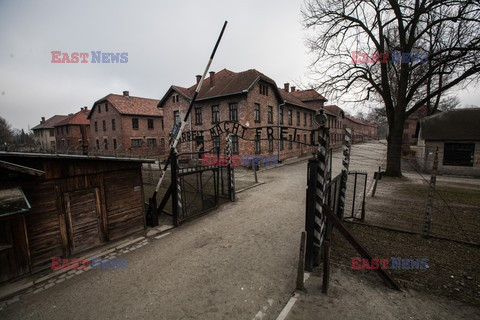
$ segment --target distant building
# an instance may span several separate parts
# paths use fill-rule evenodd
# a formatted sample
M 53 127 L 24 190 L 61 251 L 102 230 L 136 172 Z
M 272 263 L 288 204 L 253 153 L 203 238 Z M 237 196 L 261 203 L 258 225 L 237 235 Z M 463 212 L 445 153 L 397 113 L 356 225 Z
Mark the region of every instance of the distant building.
M 417 159 L 421 167 L 428 171 L 432 170 L 434 155 L 437 147 L 439 151 L 439 159 L 438 172 L 441 174 L 451 174 L 480 176 L 480 108 L 472 108 L 468 109 L 456 109 L 440 113 L 424 118 L 420 122 L 420 126 L 418 142 L 416 149 L 416 153 Z
M 80 111 L 74 114 L 69 114 L 66 118 L 54 125 L 55 130 L 56 148 L 57 153 L 63 153 L 86 154 L 88 153 L 89 137 L 89 122 L 87 118 L 89 111 L 87 107 L 82 107 Z
M 130 96 L 129 91 L 124 91 L 123 95 L 111 94 L 95 102 L 88 116 L 90 124 L 91 148 L 92 152 L 109 155 L 147 155 L 156 156 L 165 154 L 165 139 L 163 121 L 163 110 L 156 108 L 159 100 Z
M 404 124 L 404 128 L 402 140 L 402 151 L 407 152 L 410 150 L 410 146 L 413 146 L 417 144 L 420 125 L 420 121 L 427 116 L 428 110 L 426 105 L 424 105 L 408 116 Z
M 337 148 L 342 146 L 344 142 L 344 135 L 345 129 L 343 125 L 345 117 L 344 111 L 339 107 L 335 105 L 327 105 L 323 107 L 326 112 L 329 122 L 330 142 L 330 146 L 333 148 Z
M 373 139 L 377 139 L 378 135 L 377 131 L 378 129 L 377 124 L 360 119 L 350 116 L 346 115 L 344 121 L 343 119 L 343 124 L 344 128 L 350 128 L 352 131 L 352 143 L 358 143 L 365 142 Z
M 59 122 L 63 120 L 68 116 L 65 115 L 56 115 L 45 121 L 45 117 L 41 117 L 41 123 L 32 128 L 34 134 L 34 138 L 36 142 L 40 147 L 40 151 L 54 152 L 56 151 L 56 147 L 55 130 L 54 126 Z

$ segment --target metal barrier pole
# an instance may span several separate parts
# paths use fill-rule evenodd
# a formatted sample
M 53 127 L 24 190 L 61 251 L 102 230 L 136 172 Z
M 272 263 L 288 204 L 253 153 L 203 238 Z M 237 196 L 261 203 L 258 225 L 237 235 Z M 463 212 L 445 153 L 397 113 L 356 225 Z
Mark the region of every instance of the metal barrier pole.
M 342 175 L 340 183 L 339 198 L 337 208 L 337 216 L 343 221 L 345 204 L 346 190 L 348 178 L 348 174 L 350 158 L 351 141 L 352 135 L 351 129 L 346 128 L 344 138 L 343 155 L 344 157 L 342 163 Z
M 307 177 L 306 206 L 305 229 L 307 233 L 307 240 L 305 256 L 305 270 L 309 271 L 313 271 L 314 255 L 314 242 L 315 206 L 316 177 L 317 175 L 318 159 L 310 159 L 308 163 Z
M 319 265 L 321 249 L 325 234 L 326 228 L 326 218 L 323 212 L 323 206 L 326 201 L 325 197 L 328 174 L 328 143 L 329 135 L 328 128 L 324 127 L 320 127 L 318 148 L 316 154 L 318 160 L 316 180 L 315 207 L 314 244 L 314 266 Z

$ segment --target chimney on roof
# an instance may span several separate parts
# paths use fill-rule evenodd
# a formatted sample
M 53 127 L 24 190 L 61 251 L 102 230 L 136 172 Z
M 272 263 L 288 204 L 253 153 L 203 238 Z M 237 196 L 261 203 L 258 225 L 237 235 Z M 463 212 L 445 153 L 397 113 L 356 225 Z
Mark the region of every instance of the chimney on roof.
M 45 123 L 45 117 L 41 117 L 41 122 L 39 123 Z
M 196 83 L 198 84 L 200 81 L 202 76 L 200 75 L 196 75 Z
M 289 83 L 284 83 L 284 90 L 287 92 L 289 92 Z
M 296 88 L 295 86 L 291 86 L 291 92 L 295 92 Z
M 213 87 L 215 84 L 215 72 L 213 71 L 211 71 L 209 72 L 210 76 L 210 87 Z
M 129 91 L 123 91 L 123 96 L 125 97 L 129 97 Z

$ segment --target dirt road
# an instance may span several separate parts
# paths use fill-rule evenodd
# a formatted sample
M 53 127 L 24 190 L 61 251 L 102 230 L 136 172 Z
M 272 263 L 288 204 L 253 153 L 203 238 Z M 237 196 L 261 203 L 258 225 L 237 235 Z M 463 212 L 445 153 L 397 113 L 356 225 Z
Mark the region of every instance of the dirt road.
M 124 254 L 117 258 L 128 259 L 128 268 L 124 270 L 91 270 L 37 294 L 27 295 L 18 302 L 0 311 L 0 318 L 5 319 L 223 319 L 275 319 L 293 292 L 295 280 L 300 234 L 304 227 L 306 172 L 306 161 L 259 172 L 259 178 L 264 184 L 238 194 L 236 202 L 227 204 L 206 216 L 175 229 L 169 234 L 135 251 Z M 374 154 L 368 153 L 374 167 L 383 156 L 377 149 Z M 339 152 L 334 155 L 334 163 L 340 162 L 341 156 Z M 334 169 L 338 171 L 339 164 L 334 164 Z

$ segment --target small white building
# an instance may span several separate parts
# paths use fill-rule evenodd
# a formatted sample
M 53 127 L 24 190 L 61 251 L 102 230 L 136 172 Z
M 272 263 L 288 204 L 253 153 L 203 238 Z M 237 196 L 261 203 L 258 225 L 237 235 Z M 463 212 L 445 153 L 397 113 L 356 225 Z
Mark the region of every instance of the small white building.
M 470 108 L 468 109 L 458 109 L 436 114 L 422 119 L 420 123 L 420 128 L 416 154 L 419 165 L 427 171 L 431 171 L 433 163 L 435 152 L 438 146 L 439 155 L 438 174 L 445 174 L 475 176 L 480 176 L 480 108 Z

